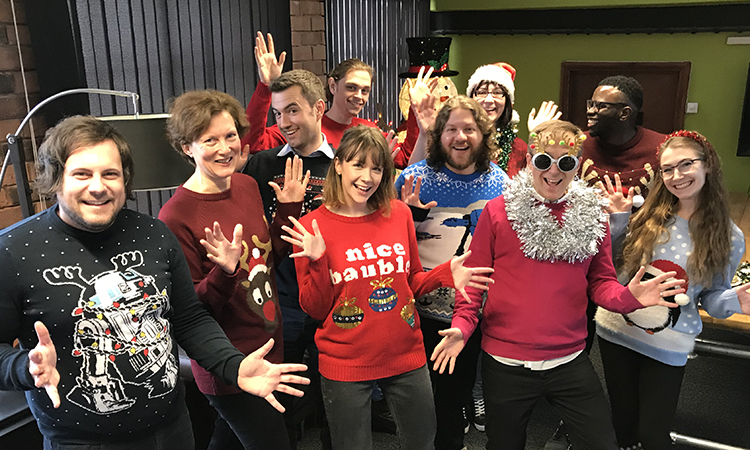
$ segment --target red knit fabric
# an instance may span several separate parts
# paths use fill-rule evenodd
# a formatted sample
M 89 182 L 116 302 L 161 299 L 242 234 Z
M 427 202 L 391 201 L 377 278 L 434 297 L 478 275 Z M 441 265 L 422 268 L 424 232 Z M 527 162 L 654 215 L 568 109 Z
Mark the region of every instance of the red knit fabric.
M 246 116 L 250 126 L 247 133 L 242 139 L 242 147 L 249 145 L 250 153 L 254 154 L 260 151 L 277 147 L 285 144 L 286 140 L 276 124 L 266 127 L 268 112 L 271 106 L 271 91 L 264 83 L 259 82 L 253 94 L 246 110 Z M 337 148 L 344 133 L 348 128 L 359 125 L 365 125 L 371 127 L 378 127 L 375 123 L 366 119 L 354 117 L 350 124 L 341 124 L 324 115 L 321 122 L 322 131 L 328 142 L 333 148 Z M 394 159 L 395 167 L 400 168 L 406 167 L 419 133 L 418 127 L 415 119 L 408 122 L 407 135 L 406 140 L 400 144 L 401 150 Z
M 512 144 L 506 172 L 511 179 L 519 172 L 526 167 L 527 144 L 517 136 Z
M 279 238 L 281 224 L 291 225 L 288 215 L 299 217 L 301 203 L 281 203 L 270 233 L 264 217 L 262 201 L 255 180 L 244 174 L 232 174 L 231 188 L 221 193 L 209 194 L 196 193 L 180 186 L 160 211 L 159 216 L 176 236 L 185 254 L 198 297 L 221 326 L 234 346 L 246 355 L 259 348 L 271 338 L 275 339 L 275 345 L 266 358 L 275 364 L 283 361 L 281 314 L 276 293 L 274 264 L 291 246 Z M 200 243 L 200 239 L 205 239 L 205 228 L 212 228 L 214 221 L 219 222 L 223 233 L 231 240 L 235 224 L 243 224 L 243 252 L 239 268 L 234 275 L 229 275 L 208 259 L 206 250 Z M 193 362 L 192 367 L 196 382 L 201 392 L 213 395 L 221 395 L 242 392 L 235 387 L 231 387 Z M 270 283 L 272 295 L 266 296 L 266 282 Z M 262 302 L 256 300 L 258 292 Z
M 582 162 L 580 172 L 582 178 L 590 185 L 603 180 L 604 175 L 608 175 L 614 184 L 614 174 L 619 172 L 622 183 L 625 188 L 638 187 L 644 197 L 647 192 L 647 186 L 652 180 L 654 171 L 658 170 L 659 164 L 657 157 L 657 149 L 666 137 L 666 135 L 638 126 L 636 134 L 632 139 L 621 145 L 612 145 L 598 137 L 591 137 L 589 131 L 585 133 L 587 137 L 582 146 Z
M 612 261 L 610 237 L 608 229 L 596 255 L 580 263 L 539 261 L 526 257 L 521 250 L 521 243 L 506 216 L 504 196 L 489 201 L 479 219 L 470 248 L 472 253 L 466 263 L 467 267 L 493 267 L 495 284 L 491 285 L 483 310 L 482 333 L 482 348 L 491 355 L 528 361 L 542 361 L 566 356 L 584 348 L 587 334 L 586 311 L 589 297 L 599 305 L 617 312 L 628 313 L 642 306 L 626 288 L 618 283 Z M 476 328 L 478 310 L 482 304 L 481 291 L 473 288 L 466 288 L 472 301 L 468 303 L 463 297 L 457 297 L 451 326 L 460 328 L 466 340 Z M 549 204 L 552 214 L 560 221 L 567 203 Z
M 326 253 L 315 262 L 305 257 L 296 259 L 297 274 L 300 287 L 300 306 L 312 317 L 323 322 L 314 337 L 320 353 L 319 361 L 320 373 L 326 378 L 339 381 L 363 381 L 399 375 L 423 366 L 426 362 L 425 353 L 418 315 L 414 307 L 414 299 L 441 286 L 453 287 L 449 261 L 425 273 L 419 259 L 414 225 L 409 208 L 399 200 L 393 200 L 391 214 L 386 218 L 380 210 L 363 217 L 347 217 L 335 214 L 323 206 L 303 217 L 300 222 L 310 231 L 312 220 L 316 220 L 326 243 Z M 378 302 L 384 299 L 391 302 L 387 305 Z

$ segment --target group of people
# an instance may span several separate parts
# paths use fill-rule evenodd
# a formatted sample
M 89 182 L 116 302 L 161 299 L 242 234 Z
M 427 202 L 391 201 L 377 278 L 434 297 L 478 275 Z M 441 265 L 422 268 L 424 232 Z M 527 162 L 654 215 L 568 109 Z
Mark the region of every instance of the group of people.
M 92 117 L 70 117 L 50 129 L 39 151 L 37 190 L 57 198 L 57 205 L 0 232 L 0 263 L 7 280 L 0 296 L 0 389 L 24 389 L 48 449 L 78 448 L 139 449 L 193 448 L 192 434 L 177 368 L 177 343 L 190 355 L 195 382 L 218 413 L 210 448 L 295 448 L 282 414 L 309 381 L 303 359 L 314 346 L 332 449 L 372 449 L 371 406 L 374 389 L 383 391 L 403 449 L 462 449 L 466 408 L 480 372 L 489 449 L 524 449 L 528 419 L 538 399 L 545 396 L 559 411 L 574 449 L 667 449 L 685 363 L 701 327 L 698 305 L 717 318 L 750 311 L 750 284 L 731 289 L 730 279 L 744 252 L 743 234 L 730 220 L 718 155 L 703 135 L 682 130 L 665 137 L 636 125 L 643 93 L 635 79 L 619 76 L 604 79 L 587 104 L 588 133 L 561 119 L 552 101 L 529 113 L 529 144 L 516 136 L 514 68 L 505 62 L 480 67 L 471 77 L 465 95 L 449 98 L 438 111 L 430 87 L 430 70 L 421 71 L 412 92 L 410 122 L 404 143 L 358 116 L 372 89 L 373 68 L 356 58 L 341 62 L 324 82 L 306 70 L 282 71 L 285 55 L 276 56 L 271 36 L 257 35 L 255 54 L 260 81 L 246 110 L 232 96 L 212 90 L 187 92 L 171 102 L 167 134 L 174 148 L 196 168 L 154 219 L 123 208 L 132 188 L 133 161 L 127 144 L 112 127 Z M 607 402 L 586 350 L 598 334 L 611 406 Z M 277 124 L 267 128 L 265 118 L 270 106 Z M 646 201 L 634 212 L 637 194 Z

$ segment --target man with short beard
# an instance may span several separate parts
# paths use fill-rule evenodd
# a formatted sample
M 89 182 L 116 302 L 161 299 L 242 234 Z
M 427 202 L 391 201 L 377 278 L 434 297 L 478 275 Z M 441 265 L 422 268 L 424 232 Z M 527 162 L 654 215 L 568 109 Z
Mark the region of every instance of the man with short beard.
M 447 259 L 464 254 L 469 248 L 476 223 L 486 203 L 501 194 L 508 178 L 504 171 L 489 160 L 495 148 L 493 124 L 480 104 L 474 100 L 464 96 L 449 98 L 438 114 L 434 126 L 429 132 L 428 158 L 405 168 L 395 183 L 401 198 L 412 207 L 417 233 L 420 260 L 427 271 Z M 457 360 L 453 375 L 441 374 L 431 369 L 431 376 L 435 393 L 437 423 L 436 450 L 457 450 L 463 448 L 465 421 L 462 415 L 463 407 L 472 403 L 471 390 L 474 384 L 482 334 L 478 330 L 468 340 L 467 347 Z M 442 338 L 437 332 L 450 328 L 456 291 L 448 288 L 440 288 L 418 299 L 416 303 L 428 359 Z
M 48 131 L 38 153 L 36 188 L 41 195 L 56 196 L 57 204 L 0 232 L 0 272 L 4 274 L 0 298 L 0 390 L 25 390 L 28 404 L 42 434 L 46 450 L 95 448 L 105 450 L 132 448 L 151 450 L 168 448 L 193 449 L 192 425 L 184 400 L 185 388 L 178 376 L 178 344 L 184 348 L 189 357 L 226 383 L 266 399 L 273 406 L 283 412 L 272 390 L 300 396 L 302 392 L 284 384 L 309 382 L 301 377 L 285 373 L 306 370 L 302 364 L 272 364 L 263 359 L 273 345 L 273 339 L 246 357 L 236 349 L 197 298 L 185 257 L 178 241 L 165 224 L 152 217 L 124 208 L 132 192 L 134 163 L 128 144 L 112 126 L 91 116 L 68 117 Z
M 625 188 L 634 188 L 634 193 L 645 197 L 647 189 L 657 167 L 656 150 L 666 136 L 660 133 L 639 126 L 638 118 L 643 104 L 643 90 L 638 81 L 630 77 L 619 75 L 602 79 L 587 103 L 587 124 L 589 129 L 586 133 L 588 139 L 583 144 L 582 157 L 583 161 L 580 171 L 581 176 L 590 185 L 603 181 L 606 174 L 612 181 L 617 173 Z

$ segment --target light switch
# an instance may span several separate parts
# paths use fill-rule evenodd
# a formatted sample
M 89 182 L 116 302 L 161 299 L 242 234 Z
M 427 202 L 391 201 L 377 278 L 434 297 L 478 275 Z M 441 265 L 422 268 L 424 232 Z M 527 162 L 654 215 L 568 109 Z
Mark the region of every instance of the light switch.
M 686 105 L 686 113 L 698 113 L 698 103 L 696 102 L 688 102 Z

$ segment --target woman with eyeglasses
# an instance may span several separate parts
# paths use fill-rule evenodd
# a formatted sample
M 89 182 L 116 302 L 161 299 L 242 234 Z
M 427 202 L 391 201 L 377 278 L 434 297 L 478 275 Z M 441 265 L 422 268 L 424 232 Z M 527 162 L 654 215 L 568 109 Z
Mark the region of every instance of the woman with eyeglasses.
M 516 73 L 515 67 L 503 62 L 498 63 L 481 66 L 470 77 L 466 91 L 466 95 L 480 103 L 494 123 L 496 131 L 495 137 L 498 151 L 492 158 L 509 176 L 513 177 L 526 166 L 526 143 L 521 139 L 517 137 L 516 125 L 519 121 L 519 115 L 513 108 L 515 93 L 514 81 Z M 553 102 L 544 102 L 540 108 L 539 114 L 535 117 L 535 109 L 530 113 L 529 124 L 529 131 L 542 122 L 559 118 L 561 114 Z
M 242 154 L 240 140 L 248 125 L 241 104 L 228 94 L 212 90 L 186 92 L 173 101 L 167 126 L 168 136 L 174 148 L 196 168 L 193 175 L 180 186 L 160 211 L 159 216 L 176 236 L 185 255 L 198 298 L 221 326 L 234 346 L 246 354 L 256 350 L 271 339 L 275 342 L 265 358 L 274 363 L 283 363 L 281 316 L 275 282 L 275 266 L 291 247 L 280 238 L 282 224 L 290 224 L 289 216 L 299 217 L 310 172 L 303 176 L 302 161 L 297 157 L 287 160 L 283 189 L 271 181 L 279 203 L 277 214 L 270 226 L 265 220 L 263 204 L 257 184 L 252 177 L 234 172 Z M 193 375 L 199 389 L 218 412 L 209 449 L 249 449 L 262 448 L 289 449 L 290 445 L 282 413 L 284 409 L 271 395 L 265 399 L 245 393 L 221 380 L 191 361 Z M 301 396 L 301 391 L 291 389 L 283 392 Z
M 604 391 L 584 349 L 587 333 L 585 313 L 589 299 L 606 308 L 622 313 L 657 304 L 668 305 L 660 296 L 661 291 L 679 286 L 680 280 L 664 281 L 676 273 L 670 272 L 648 281 L 641 280 L 645 270 L 638 271 L 627 286 L 619 285 L 613 265 L 607 218 L 598 192 L 575 178 L 584 135 L 579 128 L 568 122 L 556 120 L 543 123 L 532 133 L 526 158 L 528 166 L 507 185 L 502 195 L 487 203 L 476 226 L 467 265 L 493 267 L 492 284 L 482 311 L 482 376 L 486 409 L 488 449 L 524 450 L 527 424 L 537 401 L 543 396 L 557 408 L 566 423 L 574 449 L 618 450 Z M 469 301 L 457 297 L 451 328 L 440 332 L 444 337 L 431 357 L 437 370 L 452 372 L 455 360 L 476 327 L 482 300 L 481 291 L 469 288 Z
M 657 151 L 660 165 L 646 201 L 636 214 L 630 217 L 633 189 L 623 193 L 619 176 L 613 182 L 605 177 L 609 199 L 614 243 L 624 237 L 620 271 L 622 277 L 630 277 L 643 265 L 647 265 L 647 277 L 674 270 L 684 281 L 685 294 L 664 293 L 664 300 L 680 306 L 672 309 L 655 306 L 629 314 L 619 314 L 601 309 L 596 313 L 597 332 L 618 442 L 621 448 L 671 449 L 670 433 L 678 401 L 685 365 L 702 326 L 698 304 L 713 317 L 725 318 L 735 313 L 750 314 L 750 283 L 731 289 L 731 280 L 745 250 L 744 235 L 731 219 L 718 155 L 706 138 L 695 132 L 682 130 L 670 134 Z

